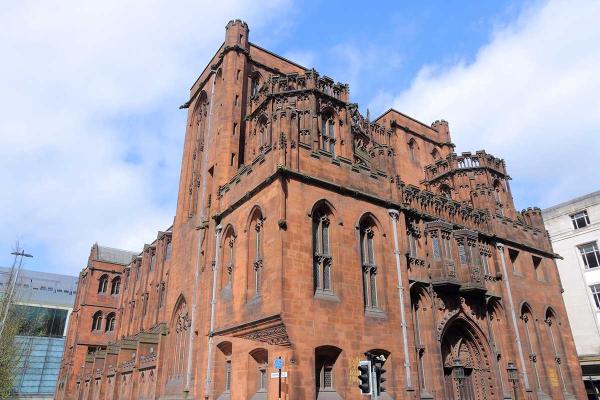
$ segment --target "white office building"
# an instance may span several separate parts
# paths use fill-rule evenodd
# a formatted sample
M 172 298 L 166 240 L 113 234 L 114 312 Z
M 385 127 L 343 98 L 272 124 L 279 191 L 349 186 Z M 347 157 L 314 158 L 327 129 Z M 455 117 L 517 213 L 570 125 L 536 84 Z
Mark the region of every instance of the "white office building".
M 600 233 L 600 191 L 595 192 L 543 210 L 543 216 L 546 228 L 550 235 L 554 251 L 563 257 L 557 263 L 564 290 L 563 294 L 579 358 L 581 363 L 589 399 L 600 399 Z

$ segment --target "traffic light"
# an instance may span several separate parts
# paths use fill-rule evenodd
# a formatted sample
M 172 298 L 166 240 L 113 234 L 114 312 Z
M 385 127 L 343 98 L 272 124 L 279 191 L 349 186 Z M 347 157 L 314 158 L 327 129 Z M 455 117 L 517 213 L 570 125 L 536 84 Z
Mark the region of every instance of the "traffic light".
M 358 367 L 359 373 L 358 377 L 360 382 L 358 386 L 361 391 L 361 393 L 367 395 L 371 395 L 372 391 L 371 384 L 371 365 L 370 361 L 360 361 Z
M 386 359 L 382 356 L 377 356 L 374 361 L 374 369 L 376 380 L 376 386 L 377 384 L 376 391 L 377 395 L 381 394 L 381 393 L 387 391 L 383 384 L 386 380 L 384 376 L 386 370 L 382 367 Z

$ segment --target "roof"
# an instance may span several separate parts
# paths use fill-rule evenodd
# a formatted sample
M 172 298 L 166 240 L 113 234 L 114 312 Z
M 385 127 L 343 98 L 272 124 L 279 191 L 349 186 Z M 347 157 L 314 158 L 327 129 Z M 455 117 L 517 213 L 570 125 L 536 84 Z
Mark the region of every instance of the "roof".
M 140 252 L 135 252 L 104 246 L 97 245 L 97 254 L 96 259 L 99 261 L 111 263 L 116 264 L 127 265 L 131 263 L 133 257 L 137 256 Z
M 600 203 L 600 191 L 596 191 L 585 195 L 577 197 L 562 203 L 543 209 L 542 213 L 545 218 L 552 218 L 565 213 L 575 211 L 580 208 L 585 208 L 590 206 L 596 204 Z
M 77 277 L 74 276 L 22 269 L 19 273 L 16 289 L 16 301 L 23 304 L 31 304 L 39 306 L 56 307 L 65 307 L 72 308 L 77 288 Z M 0 293 L 4 291 L 8 288 L 8 284 L 11 268 L 0 267 Z

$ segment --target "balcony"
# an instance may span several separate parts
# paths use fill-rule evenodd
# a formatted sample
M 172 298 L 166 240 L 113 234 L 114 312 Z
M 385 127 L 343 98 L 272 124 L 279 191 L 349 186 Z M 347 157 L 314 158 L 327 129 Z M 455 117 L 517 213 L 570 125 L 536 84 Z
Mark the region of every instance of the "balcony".
M 431 271 L 431 281 L 434 288 L 441 291 L 453 291 L 457 290 L 462 286 L 458 278 L 456 268 L 453 260 L 448 259 L 437 261 L 433 261 Z
M 434 181 L 446 175 L 456 171 L 480 169 L 488 169 L 505 176 L 507 175 L 504 160 L 495 157 L 483 151 L 478 151 L 474 154 L 469 152 L 463 152 L 460 156 L 454 153 L 449 155 L 444 159 L 439 160 L 434 164 L 429 165 L 425 167 L 426 180 L 430 182 Z

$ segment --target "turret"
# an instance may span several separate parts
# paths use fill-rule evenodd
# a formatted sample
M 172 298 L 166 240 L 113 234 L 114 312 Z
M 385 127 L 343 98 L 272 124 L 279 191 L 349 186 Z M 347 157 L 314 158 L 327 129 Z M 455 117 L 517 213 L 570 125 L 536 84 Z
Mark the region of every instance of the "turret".
M 526 224 L 536 227 L 536 228 L 545 229 L 541 211 L 541 209 L 537 207 L 529 207 L 526 209 L 521 211 Z
M 249 49 L 248 41 L 249 29 L 247 24 L 241 20 L 237 19 L 235 20 L 231 20 L 226 26 L 225 47 L 234 46 L 239 46 L 245 49 Z
M 439 136 L 437 139 L 441 142 L 450 142 L 450 134 L 448 122 L 444 120 L 437 120 L 431 124 L 431 128 L 436 131 L 438 132 Z

